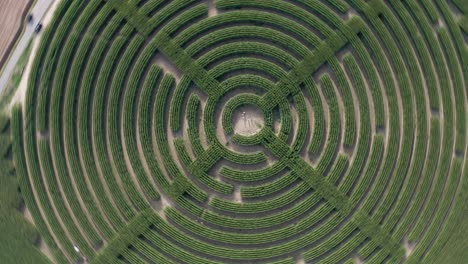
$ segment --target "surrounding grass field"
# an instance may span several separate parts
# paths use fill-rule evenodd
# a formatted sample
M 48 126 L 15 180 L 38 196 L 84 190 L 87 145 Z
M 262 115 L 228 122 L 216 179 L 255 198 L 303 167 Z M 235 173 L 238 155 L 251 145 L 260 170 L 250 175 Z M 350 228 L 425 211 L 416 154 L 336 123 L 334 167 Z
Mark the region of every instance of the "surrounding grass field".
M 26 263 L 30 264 L 37 263 L 37 264 L 50 263 L 46 257 L 36 247 L 40 241 L 39 233 L 35 230 L 34 226 L 27 222 L 20 211 L 24 210 L 24 204 L 21 198 L 21 194 L 18 189 L 12 159 L 12 145 L 10 139 L 10 129 L 8 117 L 0 115 L 0 202 L 0 258 L 2 263 Z
M 24 101 L 13 108 L 11 114 L 12 155 L 21 195 L 54 263 L 288 263 L 467 263 L 468 227 L 467 217 L 468 173 L 466 167 L 468 56 L 468 4 L 463 0 L 168 0 L 62 0 L 52 21 L 45 31 L 34 61 Z
M 459 220 L 456 224 L 455 230 L 450 236 L 446 245 L 438 253 L 439 255 L 433 263 L 468 263 L 468 257 L 467 244 L 466 240 L 468 236 L 468 207 L 466 202 L 464 208 Z

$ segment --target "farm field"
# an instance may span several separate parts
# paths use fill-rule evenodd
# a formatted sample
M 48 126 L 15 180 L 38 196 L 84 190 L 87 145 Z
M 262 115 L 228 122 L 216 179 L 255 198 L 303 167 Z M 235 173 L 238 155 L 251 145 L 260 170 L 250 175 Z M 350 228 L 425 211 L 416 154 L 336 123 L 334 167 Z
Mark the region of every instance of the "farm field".
M 24 205 L 21 210 L 37 229 L 42 252 L 37 254 L 53 263 L 264 263 L 287 264 L 322 263 L 467 263 L 468 227 L 467 115 L 468 107 L 468 3 L 464 0 L 85 0 L 60 0 L 52 19 L 45 29 L 35 53 L 24 96 L 7 112 L 9 120 L 4 133 L 12 145 L 3 152 L 3 158 L 12 162 Z
M 27 10 L 30 6 L 33 1 L 31 0 L 2 0 L 0 3 L 0 36 L 2 36 L 0 39 L 0 69 L 2 68 L 5 62 L 8 58 L 8 55 L 14 46 L 17 37 L 21 32 L 21 26 L 24 21 L 24 15 Z

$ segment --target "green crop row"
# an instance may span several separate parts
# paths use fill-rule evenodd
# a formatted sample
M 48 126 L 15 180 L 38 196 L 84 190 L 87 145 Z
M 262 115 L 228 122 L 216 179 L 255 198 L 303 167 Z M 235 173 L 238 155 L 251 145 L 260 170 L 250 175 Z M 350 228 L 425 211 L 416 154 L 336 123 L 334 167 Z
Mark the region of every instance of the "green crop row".
M 100 64 L 105 58 L 107 54 L 106 49 L 108 44 L 108 40 L 103 40 L 99 39 L 95 44 L 94 48 L 90 53 L 86 68 L 84 69 L 80 92 L 78 98 L 78 118 L 77 122 L 78 132 L 78 143 L 80 147 L 80 151 L 83 162 L 83 171 L 89 180 L 93 190 L 98 200 L 103 212 L 101 212 L 109 221 L 111 225 L 118 229 L 122 228 L 125 224 L 122 218 L 117 210 L 111 202 L 112 196 L 108 197 L 105 190 L 105 184 L 103 184 L 99 171 L 99 166 L 95 157 L 91 137 L 92 133 L 90 116 L 89 112 L 92 107 L 92 97 L 94 85 L 98 78 L 95 73 L 99 68 Z M 114 16 L 110 21 L 105 29 L 103 29 L 102 36 L 108 39 L 117 32 L 120 19 Z M 108 230 L 108 238 L 114 236 Z M 71 127 L 67 130 L 76 130 L 76 128 Z M 70 98 L 69 100 L 75 101 L 75 98 Z M 105 227 L 100 231 L 105 232 Z M 71 119 L 68 123 L 72 122 Z
M 304 82 L 305 87 L 310 97 L 310 102 L 312 105 L 314 113 L 314 127 L 313 132 L 310 143 L 308 147 L 308 151 L 313 154 L 317 154 L 321 148 L 325 133 L 325 114 L 323 108 L 322 102 L 319 95 L 318 88 L 312 78 L 307 78 Z
M 35 132 L 31 131 L 35 128 L 29 122 L 33 122 L 31 114 L 26 113 L 28 126 L 26 134 L 26 141 L 30 144 L 26 151 L 28 160 L 28 167 L 34 175 L 34 188 L 38 193 L 40 204 L 55 236 L 63 245 L 65 252 L 73 259 L 78 260 L 80 257 L 73 249 L 72 243 L 62 229 L 58 220 L 53 212 L 52 205 L 54 205 L 59 213 L 64 213 L 60 215 L 66 228 L 70 228 L 70 232 L 73 238 L 84 248 L 85 254 L 92 256 L 95 253 L 90 248 L 74 225 L 75 225 L 71 219 L 63 204 L 62 197 L 58 197 L 60 193 L 56 184 L 51 184 L 56 180 L 52 178 L 54 174 L 47 175 L 47 184 L 53 194 L 54 203 L 45 198 L 44 184 L 39 184 L 38 180 L 41 176 L 37 156 L 33 153 Z M 76 3 L 65 12 L 65 6 L 60 7 L 58 12 L 64 12 L 64 23 L 60 25 L 61 30 L 53 33 L 49 29 L 45 34 L 46 39 L 51 37 L 54 33 L 54 41 L 48 55 L 46 55 L 44 44 L 40 46 L 41 51 L 38 52 L 42 58 L 51 59 L 58 59 L 56 48 L 65 36 L 65 32 L 73 20 L 76 13 L 81 7 Z M 53 64 L 51 61 L 44 69 L 43 76 L 40 80 L 41 82 L 49 85 L 56 81 L 52 79 L 51 71 Z M 48 117 L 42 112 L 44 108 L 40 108 L 37 113 L 40 119 L 38 123 L 39 127 L 44 135 L 46 132 L 46 124 Z M 39 91 L 39 103 L 44 102 L 44 95 L 49 94 L 48 87 L 42 86 L 43 89 Z M 99 240 L 88 224 L 85 232 L 87 232 L 92 236 L 95 244 Z M 34 92 L 28 92 L 28 100 L 36 96 Z M 52 170 L 49 160 L 45 169 Z M 73 207 L 78 208 L 77 204 L 72 202 Z M 30 85 L 35 84 L 34 79 L 32 79 Z M 52 25 L 58 26 L 57 22 L 53 22 Z M 69 184 L 66 191 L 70 191 L 70 186 Z M 70 47 L 65 51 L 70 53 Z M 32 72 L 37 74 L 37 70 Z M 49 105 L 45 103 L 42 105 Z
M 397 222 L 401 221 L 400 218 L 404 213 L 404 209 L 410 201 L 410 198 L 418 182 L 418 175 L 420 174 L 423 167 L 426 147 L 428 141 L 427 134 L 427 121 L 425 117 L 427 116 L 424 94 L 424 89 L 421 78 L 417 74 L 417 69 L 411 69 L 413 76 L 414 94 L 416 101 L 416 112 L 418 116 L 416 117 L 417 127 L 416 142 L 413 148 L 413 153 L 414 159 L 410 168 L 407 173 L 408 181 L 407 185 L 405 186 L 400 198 L 396 204 L 393 211 L 389 212 L 389 216 L 385 224 L 384 228 L 390 230 L 389 226 L 391 227 L 395 226 Z M 409 23 L 411 20 L 408 15 L 402 12 L 403 9 L 401 7 L 396 8 L 402 17 L 404 17 L 406 25 L 415 32 L 414 26 Z M 417 51 L 424 50 L 423 48 L 418 46 L 417 41 L 414 49 Z M 429 95 L 429 101 L 431 101 L 431 91 L 428 91 Z M 424 61 L 419 64 L 424 66 Z M 406 217 L 411 217 L 413 216 L 406 215 Z M 412 62 L 408 62 L 408 64 L 413 64 Z M 429 85 L 427 89 L 431 89 Z
M 118 177 L 122 181 L 123 187 L 133 205 L 139 210 L 143 210 L 149 207 L 149 205 L 135 185 L 134 181 L 132 178 L 124 161 L 125 160 L 121 137 L 120 118 L 122 95 L 123 92 L 121 88 L 125 82 L 125 78 L 130 67 L 130 63 L 134 62 L 132 59 L 141 47 L 144 41 L 141 37 L 137 36 L 131 40 L 121 58 L 122 62 L 118 64 L 112 79 L 108 96 L 106 117 L 107 125 L 104 129 L 107 131 L 112 131 L 111 133 L 107 133 L 107 141 L 110 146 L 111 157 L 104 160 L 106 168 L 109 161 L 114 165 L 117 171 L 116 177 Z M 131 153 L 127 148 L 126 153 Z
M 21 190 L 23 198 L 27 207 L 33 218 L 35 226 L 47 244 L 52 254 L 56 261 L 67 262 L 68 260 L 61 248 L 58 245 L 59 241 L 56 240 L 52 234 L 53 230 L 49 229 L 46 221 L 41 214 L 38 204 L 34 195 L 32 187 L 29 179 L 26 160 L 24 154 L 24 145 L 22 129 L 23 129 L 21 110 L 19 106 L 15 106 L 12 111 L 11 123 L 12 147 L 14 158 L 15 167 L 18 177 L 18 185 Z
M 281 190 L 285 189 L 296 181 L 298 176 L 291 172 L 290 172 L 269 183 L 263 184 L 256 186 L 241 186 L 241 196 L 244 198 L 253 198 L 270 195 Z
M 59 110 L 61 97 L 63 99 L 62 89 L 53 89 L 51 98 L 50 109 L 50 148 L 43 146 L 44 155 L 42 159 L 46 162 L 49 155 L 53 156 L 56 169 L 50 172 L 51 176 L 55 173 L 60 179 L 59 184 L 61 184 L 71 210 L 77 221 L 91 241 L 91 245 L 100 245 L 101 239 L 97 233 L 90 224 L 79 204 L 77 197 L 84 201 L 88 211 L 102 229 L 102 231 L 106 236 L 110 236 L 111 232 L 101 216 L 101 212 L 97 209 L 84 181 L 79 162 L 75 157 L 78 151 L 75 141 L 63 136 L 60 132 L 62 124 L 61 123 L 62 114 L 65 115 L 65 122 L 63 131 L 73 134 L 72 139 L 76 130 L 72 128 L 74 117 L 73 109 L 74 99 L 70 100 L 73 96 L 75 86 L 69 83 L 70 89 L 66 90 L 65 97 L 65 103 L 68 107 L 63 112 Z M 57 65 L 61 69 L 65 69 L 74 54 L 76 63 L 72 66 L 81 66 L 86 56 L 85 55 L 91 44 L 91 35 L 80 43 L 83 46 L 77 47 L 78 34 L 71 34 L 64 44 L 64 54 L 61 55 Z M 82 32 L 88 21 L 97 11 L 97 3 L 86 7 L 74 27 L 75 32 Z M 54 87 L 61 87 L 61 83 L 65 82 L 65 71 L 58 71 L 54 80 Z M 68 142 L 67 152 L 69 153 L 69 161 L 74 163 L 69 167 L 74 168 L 68 172 L 65 157 L 65 153 L 62 142 Z M 102 24 L 108 12 L 99 12 L 100 16 L 91 25 Z M 86 252 L 94 252 L 89 247 L 85 241 L 77 242 L 78 246 Z M 68 81 L 75 81 L 79 78 L 74 68 L 68 77 Z M 82 195 L 75 193 L 71 184 L 72 176 L 78 186 L 79 191 Z M 67 218 L 69 214 L 65 212 L 60 214 Z M 56 197 L 57 201 L 61 201 L 61 197 Z M 74 51 L 74 47 L 78 48 L 78 52 Z
M 272 165 L 265 168 L 254 170 L 248 170 L 248 171 L 237 169 L 232 168 L 225 166 L 220 170 L 219 174 L 222 176 L 232 180 L 239 181 L 247 181 L 245 182 L 254 181 L 259 181 L 264 180 L 269 178 L 273 175 L 280 173 L 286 167 L 286 163 L 280 160 Z
M 135 85 L 128 85 L 124 95 L 122 111 L 123 115 L 122 126 L 124 127 L 123 134 L 127 150 L 126 152 L 128 156 L 134 172 L 143 190 L 149 198 L 155 200 L 159 199 L 159 194 L 155 188 L 149 180 L 139 156 L 137 145 L 137 139 L 135 131 L 137 129 L 135 120 L 135 116 L 137 116 L 137 109 L 135 105 L 140 102 L 137 99 L 137 89 L 141 84 L 141 80 L 143 76 L 144 70 L 148 65 L 155 50 L 152 46 L 148 45 L 142 52 L 135 64 L 131 72 L 128 82 Z M 122 158 L 122 154 L 118 158 Z
M 289 69 L 299 62 L 291 54 L 283 52 L 283 50 L 278 47 L 264 43 L 261 43 L 253 41 L 245 41 L 241 42 L 227 43 L 223 45 L 214 47 L 198 58 L 197 62 L 203 67 L 209 67 L 215 64 L 219 61 L 222 61 L 223 58 L 232 56 L 236 54 L 243 54 L 245 55 L 250 54 L 261 55 L 266 60 L 275 62 L 275 66 L 277 65 L 283 69 Z M 275 69 L 274 70 L 262 67 L 258 70 L 281 74 L 278 76 L 282 76 L 282 73 Z M 250 60 L 265 64 L 266 63 L 258 59 L 247 58 Z
M 99 167 L 112 196 L 120 211 L 126 219 L 130 219 L 135 216 L 135 212 L 125 197 L 123 191 L 119 188 L 117 180 L 114 176 L 114 171 L 111 164 L 108 153 L 108 149 L 106 129 L 104 120 L 106 111 L 105 104 L 106 91 L 109 87 L 111 73 L 114 69 L 115 62 L 118 57 L 120 52 L 124 47 L 127 41 L 125 37 L 116 37 L 118 38 L 114 41 L 101 66 L 101 71 L 96 83 L 97 86 L 102 88 L 96 90 L 92 102 L 92 120 L 93 128 L 92 132 L 94 145 L 96 153 L 97 165 Z
M 195 95 L 191 95 L 188 102 L 187 110 L 187 114 L 186 116 L 188 124 L 188 134 L 191 147 L 193 151 L 196 156 L 200 156 L 205 150 L 201 142 L 199 128 L 200 116 L 199 118 L 200 106 L 200 99 Z
M 353 163 L 350 166 L 348 174 L 345 180 L 340 184 L 339 189 L 341 192 L 345 193 L 349 196 L 353 184 L 359 180 L 360 174 L 364 167 L 368 153 L 369 145 L 371 137 L 370 110 L 364 80 L 354 57 L 348 54 L 344 58 L 344 66 L 350 71 L 350 81 L 354 89 L 357 96 L 359 108 L 359 116 L 360 124 L 358 137 L 359 141 L 355 151 Z
M 181 118 L 182 106 L 184 102 L 184 98 L 188 91 L 192 82 L 190 78 L 189 78 L 184 75 L 184 76 L 177 86 L 176 86 L 171 100 L 170 117 L 170 125 L 171 129 L 173 132 L 177 132 L 180 130 L 182 122 L 181 123 Z
M 65 92 L 64 104 L 68 106 L 63 113 L 63 117 L 65 122 L 63 129 L 63 137 L 67 146 L 66 151 L 69 160 L 70 172 L 77 185 L 79 193 L 78 197 L 82 200 L 87 210 L 90 214 L 92 219 L 96 224 L 97 229 L 102 233 L 106 240 L 113 236 L 113 231 L 105 221 L 102 215 L 95 203 L 84 179 L 84 173 L 80 163 L 78 143 L 74 120 L 74 117 L 78 115 L 74 107 L 77 102 L 76 98 L 79 79 L 80 77 L 78 73 L 85 67 L 86 58 L 92 44 L 92 40 L 96 35 L 91 35 L 83 38 L 78 48 L 76 55 L 77 59 L 74 60 L 77 62 L 72 65 L 70 74 L 67 83 L 68 88 Z M 66 192 L 65 194 L 70 202 L 73 211 L 77 215 L 81 214 L 81 210 L 75 206 L 78 200 L 75 192 Z M 95 28 L 103 23 L 110 13 L 110 9 L 100 13 L 89 27 Z M 78 217 L 81 226 L 85 227 L 90 224 L 87 219 Z M 58 143 L 51 146 L 55 148 L 62 145 Z M 62 183 L 67 183 L 65 178 Z M 65 168 L 59 170 L 64 172 Z M 60 160 L 59 156 L 56 160 Z M 65 188 L 70 189 L 70 187 Z
M 301 197 L 303 197 L 309 189 L 307 185 L 302 183 L 289 190 L 284 194 L 278 196 L 265 201 L 248 203 L 239 203 L 233 202 L 215 197 L 211 200 L 210 205 L 220 210 L 226 211 L 233 212 L 237 214 L 251 214 L 271 211 L 285 206 L 295 201 Z
M 156 122 L 159 120 L 165 120 L 165 112 L 167 108 L 165 99 L 169 93 L 169 89 L 173 86 L 174 80 L 171 76 L 164 76 L 159 85 L 156 95 L 153 113 L 154 111 L 153 120 L 154 132 L 156 136 L 156 142 L 163 162 L 171 178 L 176 180 L 179 178 L 185 178 L 182 174 L 175 163 L 170 152 L 165 129 L 165 122 Z
M 185 49 L 189 55 L 193 56 L 200 52 L 204 47 L 211 46 L 213 43 L 221 41 L 225 38 L 237 38 L 254 34 L 254 32 L 261 33 L 255 37 L 263 38 L 270 42 L 281 44 L 287 47 L 291 45 L 292 50 L 302 57 L 308 54 L 307 46 L 316 46 L 313 44 L 318 44 L 319 40 L 313 33 L 306 28 L 296 23 L 277 14 L 264 12 L 244 10 L 238 11 L 227 12 L 226 15 L 203 20 L 189 27 L 180 34 L 174 39 L 175 45 L 184 46 L 187 42 L 196 40 Z M 205 32 L 210 28 L 217 26 L 219 24 L 239 24 L 239 22 L 246 22 L 248 21 L 255 24 L 259 24 L 267 22 L 275 27 L 272 29 L 262 28 L 258 26 L 233 26 L 223 29 L 216 30 L 208 35 L 202 36 L 198 36 L 201 32 Z M 238 32 L 236 35 L 233 35 L 233 29 Z M 243 32 L 240 36 L 239 32 Z M 304 14 L 304 12 L 299 13 Z
M 291 146 L 291 151 L 294 153 L 298 153 L 302 150 L 306 143 L 307 135 L 310 128 L 309 125 L 309 115 L 308 110 L 306 106 L 305 100 L 302 94 L 296 94 L 293 98 L 298 118 L 295 122 L 299 124 L 295 132 L 295 137 L 294 141 Z
M 51 156 L 50 150 L 47 141 L 42 140 L 38 142 L 38 150 L 41 163 L 42 170 L 47 187 L 49 193 L 53 202 L 53 204 L 57 211 L 58 216 L 53 216 L 62 220 L 64 227 L 68 232 L 76 244 L 83 252 L 88 257 L 92 258 L 95 254 L 94 250 L 89 246 L 87 241 L 84 238 L 75 224 L 62 198 L 63 192 L 69 192 L 74 190 L 68 190 L 66 189 L 61 191 L 58 185 L 54 171 Z M 77 217 L 83 217 L 82 215 Z M 87 230 L 83 230 L 86 231 L 90 232 Z
M 280 245 L 254 249 L 244 249 L 242 250 L 212 245 L 186 235 L 182 233 L 177 229 L 161 219 L 154 219 L 153 224 L 155 226 L 152 233 L 146 237 L 156 245 L 159 245 L 161 236 L 164 235 L 169 238 L 166 243 L 177 243 L 196 251 L 212 256 L 230 259 L 239 259 L 243 260 L 250 259 L 259 259 L 280 256 L 301 247 L 306 243 L 309 244 L 318 239 L 322 236 L 326 235 L 335 224 L 333 221 L 329 221 L 322 226 L 315 232 L 308 233 L 294 240 L 284 243 Z M 322 245 L 325 249 L 328 245 Z M 178 247 L 174 246 L 171 248 L 174 249 Z M 177 254 L 177 258 L 182 257 Z M 167 251 L 170 252 L 176 252 L 172 251 Z
M 144 158 L 153 178 L 157 184 L 166 191 L 169 185 L 168 178 L 164 176 L 158 164 L 157 155 L 154 150 L 152 140 L 152 121 L 153 119 L 151 111 L 153 107 L 151 99 L 154 99 L 156 92 L 158 82 L 162 78 L 161 69 L 154 64 L 149 70 L 142 89 L 140 101 L 138 105 L 138 128 L 139 140 L 142 147 Z
M 228 184 L 215 179 L 207 173 L 207 172 L 217 160 L 219 157 L 216 150 L 212 148 L 207 149 L 205 152 L 198 156 L 197 160 L 193 163 L 188 155 L 186 150 L 185 144 L 182 139 L 178 139 L 175 143 L 178 154 L 184 164 L 188 169 L 191 174 L 199 180 L 211 190 L 224 194 L 231 194 L 235 188 L 230 184 Z M 186 156 L 185 160 L 181 157 Z
M 188 16 L 193 18 L 194 17 L 191 13 L 193 6 L 197 1 L 195 0 L 182 0 L 178 1 L 172 1 L 170 2 L 162 8 L 157 10 L 155 14 L 145 22 L 150 28 L 150 32 L 161 27 L 161 25 L 168 25 L 171 23 L 179 26 L 183 26 L 184 17 Z M 201 15 L 199 12 L 206 13 L 206 7 L 200 4 L 193 13 L 196 13 L 195 17 Z M 184 8 L 188 10 L 182 15 L 178 13 L 184 10 Z M 171 31 L 167 33 L 172 33 Z M 178 15 L 179 17 L 175 16 Z
M 357 124 L 355 122 L 356 119 L 355 114 L 353 99 L 349 82 L 346 78 L 345 74 L 338 61 L 335 57 L 329 60 L 330 66 L 336 76 L 337 80 L 336 86 L 339 92 L 340 98 L 342 98 L 343 103 L 344 107 L 344 133 L 343 142 L 344 146 L 348 147 L 352 147 L 354 145 L 356 136 L 356 128 Z

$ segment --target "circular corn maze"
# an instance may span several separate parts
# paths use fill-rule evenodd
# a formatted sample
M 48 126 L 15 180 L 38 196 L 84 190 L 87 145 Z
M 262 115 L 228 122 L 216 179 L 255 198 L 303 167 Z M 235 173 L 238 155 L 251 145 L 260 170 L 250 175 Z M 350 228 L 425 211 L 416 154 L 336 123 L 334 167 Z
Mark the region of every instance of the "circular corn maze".
M 55 263 L 432 263 L 441 252 L 459 221 L 467 191 L 466 169 L 468 53 L 468 5 L 462 0 L 347 0 L 215 0 L 96 0 L 82 1 L 62 0 L 43 36 L 34 61 L 23 106 L 14 108 L 12 113 L 13 149 L 20 188 L 29 212 Z

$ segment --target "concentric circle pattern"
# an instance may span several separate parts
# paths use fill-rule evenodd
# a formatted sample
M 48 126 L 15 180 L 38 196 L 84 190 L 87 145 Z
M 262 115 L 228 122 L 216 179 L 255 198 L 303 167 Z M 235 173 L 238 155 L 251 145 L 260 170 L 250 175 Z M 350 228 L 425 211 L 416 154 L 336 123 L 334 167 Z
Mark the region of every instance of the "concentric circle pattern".
M 44 34 L 33 66 L 24 106 L 13 111 L 14 151 L 21 190 L 36 225 L 57 263 L 354 263 L 430 263 L 438 255 L 454 228 L 466 195 L 466 129 L 468 66 L 468 6 L 461 0 L 209 0 L 62 0 L 51 24 Z

